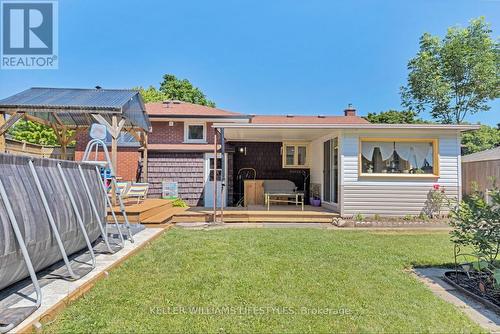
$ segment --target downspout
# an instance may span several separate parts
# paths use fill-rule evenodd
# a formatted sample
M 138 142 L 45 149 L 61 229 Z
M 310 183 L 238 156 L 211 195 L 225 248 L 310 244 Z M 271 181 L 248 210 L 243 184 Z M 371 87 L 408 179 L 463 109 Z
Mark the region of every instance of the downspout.
M 217 202 L 216 204 L 217 196 L 217 179 L 216 175 L 217 165 L 217 132 L 215 129 L 214 136 L 214 156 L 213 177 L 213 224 L 216 224 L 217 220 L 216 221 L 217 207 Z
M 225 199 L 226 173 L 225 152 L 225 143 L 224 132 L 224 128 L 220 128 L 221 148 L 221 156 L 222 154 L 221 163 L 221 223 L 224 223 L 224 207 Z

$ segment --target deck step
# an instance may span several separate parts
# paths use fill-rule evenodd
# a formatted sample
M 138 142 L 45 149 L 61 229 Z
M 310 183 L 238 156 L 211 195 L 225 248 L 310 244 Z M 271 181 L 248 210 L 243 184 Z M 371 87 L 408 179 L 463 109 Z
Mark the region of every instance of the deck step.
M 187 208 L 179 207 L 170 207 L 166 209 L 141 221 L 142 223 L 147 224 L 162 224 L 167 222 L 171 220 L 173 216 L 174 216 L 183 212 L 187 210 Z
M 126 205 L 125 209 L 127 214 L 128 219 L 130 223 L 142 223 L 143 221 L 161 213 L 162 212 L 172 208 L 172 200 L 158 199 L 148 199 L 138 204 Z M 114 207 L 113 210 L 119 222 L 123 222 L 123 217 L 121 214 L 119 207 Z M 107 219 L 109 223 L 113 221 L 111 212 L 108 209 L 108 215 Z

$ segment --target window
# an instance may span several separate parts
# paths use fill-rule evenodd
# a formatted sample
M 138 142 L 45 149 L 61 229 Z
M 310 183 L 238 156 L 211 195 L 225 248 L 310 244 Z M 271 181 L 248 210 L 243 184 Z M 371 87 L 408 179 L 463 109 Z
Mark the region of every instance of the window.
M 369 176 L 439 176 L 438 164 L 437 139 L 398 139 L 376 138 L 362 138 L 360 141 L 360 175 Z
M 221 175 L 222 177 L 222 160 L 221 158 L 217 158 L 217 167 L 216 169 L 217 181 L 221 181 L 222 180 Z M 210 158 L 209 165 L 209 181 L 214 181 L 214 158 Z
M 205 123 L 184 123 L 184 138 L 185 142 L 206 142 L 206 130 Z
M 308 145 L 305 143 L 283 143 L 283 168 L 303 168 L 308 167 Z

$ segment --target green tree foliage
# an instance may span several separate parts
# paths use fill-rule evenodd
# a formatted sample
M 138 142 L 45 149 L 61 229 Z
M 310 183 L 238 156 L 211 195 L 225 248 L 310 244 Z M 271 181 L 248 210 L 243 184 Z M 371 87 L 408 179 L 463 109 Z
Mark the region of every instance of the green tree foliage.
M 13 139 L 30 143 L 42 145 L 59 145 L 58 141 L 53 129 L 41 124 L 29 121 L 21 120 L 13 125 L 9 130 L 9 134 Z
M 467 115 L 489 110 L 488 101 L 500 96 L 500 43 L 491 37 L 491 29 L 482 17 L 471 21 L 469 26 L 465 28 L 451 27 L 443 39 L 426 33 L 420 38 L 420 49 L 415 58 L 411 59 L 408 64 L 409 75 L 407 85 L 401 89 L 402 101 L 404 107 L 416 112 L 429 111 L 433 118 L 443 123 L 462 123 Z
M 207 99 L 206 95 L 198 88 L 193 86 L 187 79 L 179 79 L 175 76 L 171 74 L 165 74 L 159 89 L 153 86 L 149 86 L 148 88 L 139 87 L 133 88 L 139 90 L 145 103 L 154 102 L 161 102 L 167 100 L 177 100 L 206 106 L 215 107 L 215 103 Z
M 413 111 L 405 111 L 389 110 L 384 112 L 376 113 L 370 113 L 364 118 L 370 122 L 373 123 L 399 124 L 413 124 L 428 123 L 422 119 L 417 118 L 417 113 Z
M 495 128 L 486 125 L 482 125 L 480 129 L 475 131 L 469 132 L 465 132 L 462 136 L 462 144 L 464 149 L 463 154 L 469 154 L 489 149 L 500 146 L 500 127 Z
M 148 88 L 138 87 L 133 88 L 139 90 L 140 93 L 145 103 L 154 102 L 161 102 L 169 99 L 169 96 L 161 91 L 157 89 L 153 86 L 149 86 Z
M 193 86 L 187 79 L 179 79 L 175 76 L 171 74 L 165 74 L 159 90 L 173 100 L 178 100 L 206 106 L 215 107 L 215 103 L 207 99 L 206 95 L 198 88 Z

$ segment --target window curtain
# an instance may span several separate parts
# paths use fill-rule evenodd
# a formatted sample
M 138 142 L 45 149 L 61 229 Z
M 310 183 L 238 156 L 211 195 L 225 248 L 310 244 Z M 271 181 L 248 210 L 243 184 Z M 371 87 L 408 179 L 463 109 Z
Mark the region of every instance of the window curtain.
M 373 157 L 373 153 L 375 148 L 377 145 L 376 143 L 372 142 L 362 142 L 362 154 L 367 160 L 372 161 Z
M 414 166 L 418 168 L 423 167 L 425 160 L 432 166 L 432 145 L 429 143 L 422 143 L 400 142 L 396 142 L 396 151 L 399 156 L 403 159 L 410 162 Z
M 372 161 L 373 159 L 373 153 L 375 148 L 378 147 L 380 150 L 382 158 L 382 160 L 386 160 L 390 158 L 393 154 L 394 150 L 394 143 L 392 142 L 363 142 L 362 145 L 362 154 L 367 160 Z
M 370 161 L 374 160 L 373 159 L 373 152 L 377 146 L 380 150 L 380 154 L 382 155 L 382 160 L 386 160 L 390 158 L 394 152 L 394 143 L 392 142 L 364 142 L 361 146 L 361 153 L 364 157 Z
M 378 147 L 379 147 L 381 153 L 382 159 L 384 161 L 388 159 L 393 155 L 394 151 L 394 142 L 381 142 L 376 145 Z

